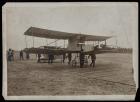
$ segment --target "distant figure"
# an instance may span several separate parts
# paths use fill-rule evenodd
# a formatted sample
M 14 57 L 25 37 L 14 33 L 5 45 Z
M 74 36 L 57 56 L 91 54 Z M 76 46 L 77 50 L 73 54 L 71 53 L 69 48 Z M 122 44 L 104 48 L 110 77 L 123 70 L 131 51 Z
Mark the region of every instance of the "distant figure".
M 72 56 L 71 53 L 68 53 L 68 64 L 72 63 L 71 62 L 71 60 Z
M 14 50 L 11 50 L 11 60 L 14 61 Z
M 51 54 L 50 57 L 50 63 L 53 63 L 54 58 L 54 54 Z
M 40 63 L 40 59 L 41 55 L 42 54 L 38 53 L 38 61 L 36 62 Z
M 20 54 L 20 60 L 23 60 L 23 51 L 21 49 Z
M 11 57 L 12 51 L 10 48 L 7 53 L 8 61 L 12 61 Z
M 30 57 L 28 52 L 26 52 L 26 58 L 28 61 Z
M 54 57 L 53 53 L 49 53 L 48 55 L 49 59 L 48 58 L 48 63 L 51 63 L 52 65 L 54 58 Z
M 80 68 L 83 68 L 85 59 L 85 54 L 84 56 L 83 48 L 80 53 Z
M 64 52 L 63 57 L 63 63 L 65 63 L 66 54 Z
M 96 55 L 94 51 L 93 52 L 91 55 L 91 61 L 92 61 L 90 65 L 90 66 L 95 67 L 95 65 Z

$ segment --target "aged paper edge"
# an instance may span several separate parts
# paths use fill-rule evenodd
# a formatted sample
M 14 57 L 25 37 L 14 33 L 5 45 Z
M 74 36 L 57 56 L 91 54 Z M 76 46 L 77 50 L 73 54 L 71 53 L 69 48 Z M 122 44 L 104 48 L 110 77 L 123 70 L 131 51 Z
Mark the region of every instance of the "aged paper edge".
M 9 7 L 38 7 L 51 6 L 49 7 L 56 6 L 79 6 L 80 3 L 80 6 L 93 6 L 102 5 L 106 4 L 105 5 L 110 3 L 115 5 L 116 3 L 111 2 L 105 3 L 98 3 L 94 2 L 94 5 L 91 3 L 84 2 L 84 3 L 79 2 L 73 3 L 68 3 L 62 2 L 58 4 L 59 3 L 39 3 L 33 2 L 35 3 L 6 3 L 2 8 L 2 30 L 3 34 L 2 38 L 3 42 L 3 85 L 2 90 L 3 88 L 3 93 L 2 93 L 5 100 L 133 100 L 135 99 L 135 95 L 88 95 L 70 96 L 37 96 L 31 96 L 33 95 L 27 96 L 7 96 L 7 69 L 6 52 L 6 48 L 7 44 L 6 39 L 6 29 L 7 31 L 6 24 L 6 8 Z M 138 87 L 138 32 L 136 37 L 133 37 L 133 62 L 134 74 L 134 78 L 136 85 L 136 90 Z M 135 2 L 125 2 L 125 4 L 137 6 L 139 5 Z M 123 4 L 123 3 L 118 2 L 118 3 Z M 138 26 L 135 27 L 138 29 Z

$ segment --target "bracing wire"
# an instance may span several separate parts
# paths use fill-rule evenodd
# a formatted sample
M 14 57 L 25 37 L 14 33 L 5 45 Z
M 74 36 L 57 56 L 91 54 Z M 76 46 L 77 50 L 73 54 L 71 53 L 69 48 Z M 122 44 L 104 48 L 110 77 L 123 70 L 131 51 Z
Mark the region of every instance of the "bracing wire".
M 49 43 L 48 45 L 50 45 L 58 41 L 60 39 L 58 39 L 54 41 Z

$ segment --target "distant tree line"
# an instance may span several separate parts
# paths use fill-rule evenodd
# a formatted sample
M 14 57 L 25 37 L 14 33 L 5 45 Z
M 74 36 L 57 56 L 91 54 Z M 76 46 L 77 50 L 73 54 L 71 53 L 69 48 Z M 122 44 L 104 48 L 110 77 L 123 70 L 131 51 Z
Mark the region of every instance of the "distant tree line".
M 132 48 L 116 48 L 116 53 L 132 53 Z

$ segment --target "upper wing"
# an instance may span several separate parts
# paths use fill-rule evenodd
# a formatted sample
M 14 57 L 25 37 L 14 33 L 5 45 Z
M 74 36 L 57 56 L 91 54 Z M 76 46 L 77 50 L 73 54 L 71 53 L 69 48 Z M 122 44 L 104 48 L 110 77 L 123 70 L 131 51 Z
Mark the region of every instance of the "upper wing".
M 44 38 L 57 39 L 69 39 L 75 37 L 77 37 L 77 39 L 83 39 L 85 41 L 103 41 L 111 37 L 109 36 L 97 36 L 84 34 L 72 33 L 57 31 L 51 30 L 38 28 L 34 27 L 30 27 L 25 33 L 25 35 L 32 36 L 40 37 Z
M 85 41 L 103 41 L 107 39 L 111 38 L 111 36 L 97 36 L 89 35 L 85 35 Z
M 34 27 L 30 27 L 25 33 L 25 35 L 33 36 L 45 38 L 56 39 L 69 39 L 69 38 L 74 36 L 76 34 L 63 32 L 51 30 L 38 28 Z

